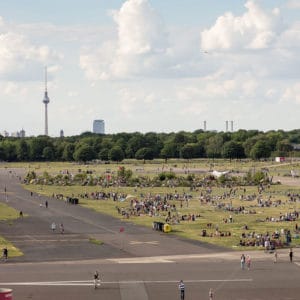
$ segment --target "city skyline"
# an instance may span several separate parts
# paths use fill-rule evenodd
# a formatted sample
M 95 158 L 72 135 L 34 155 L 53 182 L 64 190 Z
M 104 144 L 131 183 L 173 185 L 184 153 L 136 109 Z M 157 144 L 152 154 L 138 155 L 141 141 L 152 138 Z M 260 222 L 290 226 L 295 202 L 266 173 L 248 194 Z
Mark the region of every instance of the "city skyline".
M 298 113 L 300 106 L 300 59 L 298 54 L 300 46 L 300 2 L 293 0 L 257 0 L 245 1 L 239 0 L 229 3 L 213 0 L 209 2 L 203 0 L 171 1 L 149 0 L 114 0 L 110 1 L 92 0 L 74 4 L 67 0 L 56 0 L 38 3 L 32 0 L 22 1 L 13 0 L 0 2 L 0 131 L 14 132 L 19 128 L 24 128 L 28 136 L 45 134 L 45 106 L 40 99 L 44 89 L 44 67 L 48 65 L 48 88 L 51 92 L 51 104 L 48 108 L 49 122 L 49 136 L 58 136 L 62 128 L 66 136 L 75 135 L 91 130 L 91 122 L 99 116 L 105 121 L 107 133 L 128 132 L 164 132 L 191 131 L 203 128 L 205 122 L 208 130 L 225 131 L 225 120 L 234 120 L 234 129 L 289 130 L 299 128 Z

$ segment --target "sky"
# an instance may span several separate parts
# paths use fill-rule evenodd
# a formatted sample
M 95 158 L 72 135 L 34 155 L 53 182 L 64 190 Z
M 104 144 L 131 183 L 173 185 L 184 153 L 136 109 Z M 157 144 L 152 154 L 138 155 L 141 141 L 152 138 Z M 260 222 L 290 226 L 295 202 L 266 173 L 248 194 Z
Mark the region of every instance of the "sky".
M 210 0 L 54 0 L 12 0 L 0 2 L 0 131 L 16 132 L 23 128 L 28 136 L 44 134 L 44 74 L 46 65 L 48 73 L 48 94 L 50 101 L 48 106 L 49 136 L 59 136 L 60 130 L 67 136 L 77 135 L 92 130 L 93 119 L 104 119 L 106 133 L 131 132 L 164 132 L 193 131 L 204 128 L 204 120 L 207 130 L 225 131 L 225 121 L 233 121 L 234 129 L 289 130 L 300 128 L 300 0 L 236 0 L 232 1 Z

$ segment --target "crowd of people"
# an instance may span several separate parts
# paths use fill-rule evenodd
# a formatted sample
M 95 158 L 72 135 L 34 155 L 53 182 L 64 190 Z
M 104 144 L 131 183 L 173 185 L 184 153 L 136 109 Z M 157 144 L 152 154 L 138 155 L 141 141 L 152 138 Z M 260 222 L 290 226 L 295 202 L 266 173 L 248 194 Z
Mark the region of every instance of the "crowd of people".
M 198 199 L 200 206 L 209 206 L 216 210 L 220 210 L 224 212 L 228 212 L 228 217 L 224 217 L 217 222 L 221 224 L 220 229 L 204 228 L 199 227 L 199 235 L 207 237 L 231 237 L 232 233 L 228 225 L 233 222 L 238 215 L 258 215 L 260 208 L 282 207 L 283 211 L 277 216 L 265 216 L 257 220 L 257 222 L 278 222 L 297 221 L 300 213 L 296 210 L 292 211 L 286 206 L 300 199 L 300 195 L 292 193 L 282 194 L 285 200 L 279 199 L 273 195 L 270 186 L 258 185 L 257 192 L 253 192 L 253 188 L 248 194 L 246 187 L 237 187 L 228 185 L 218 186 L 210 185 L 208 181 L 207 183 L 200 187 L 194 188 L 190 187 L 190 193 L 183 190 L 180 194 L 175 187 L 173 192 L 163 193 L 158 193 L 144 192 L 144 188 L 140 186 L 133 188 L 133 195 L 111 189 L 109 191 L 105 188 L 99 191 L 79 193 L 76 197 L 95 200 L 112 200 L 118 202 L 124 202 L 125 204 L 115 206 L 117 210 L 124 218 L 149 216 L 150 217 L 157 217 L 169 224 L 174 225 L 186 222 L 193 222 L 198 220 L 202 217 L 198 210 L 186 212 L 189 207 L 189 203 L 193 198 Z M 255 246 L 260 247 L 265 245 L 265 240 L 270 239 L 271 247 L 281 247 L 288 242 L 285 233 L 273 234 L 270 235 L 266 232 L 258 233 L 254 232 L 248 233 L 249 228 L 245 225 L 245 232 L 242 234 L 238 246 Z M 60 194 L 52 195 L 57 198 L 67 198 Z M 297 227 L 294 232 L 299 232 Z M 237 205 L 237 200 L 241 201 Z M 218 223 L 214 223 L 214 228 L 217 224 Z

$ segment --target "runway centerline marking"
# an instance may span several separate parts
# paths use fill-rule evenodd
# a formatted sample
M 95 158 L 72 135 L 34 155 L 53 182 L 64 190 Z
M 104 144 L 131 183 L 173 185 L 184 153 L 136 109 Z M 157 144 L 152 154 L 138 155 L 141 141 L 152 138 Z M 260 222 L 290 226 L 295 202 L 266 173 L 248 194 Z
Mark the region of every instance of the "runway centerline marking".
M 94 286 L 94 280 L 82 280 L 80 281 L 52 281 L 30 282 L 0 282 L 0 286 Z M 146 281 L 140 280 L 130 280 L 126 281 L 101 281 L 101 285 L 109 284 L 110 285 L 115 285 L 134 284 L 132 285 L 141 284 L 177 284 L 179 280 L 144 280 Z M 254 280 L 251 278 L 246 279 L 242 279 L 236 278 L 238 279 L 211 279 L 187 280 L 183 281 L 187 284 L 192 283 L 220 282 L 251 282 Z

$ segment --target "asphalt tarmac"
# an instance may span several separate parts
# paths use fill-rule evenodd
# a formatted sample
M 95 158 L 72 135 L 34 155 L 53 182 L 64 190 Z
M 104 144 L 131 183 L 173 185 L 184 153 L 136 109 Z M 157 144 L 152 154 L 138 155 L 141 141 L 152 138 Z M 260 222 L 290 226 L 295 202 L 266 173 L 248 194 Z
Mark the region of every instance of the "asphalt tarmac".
M 208 295 L 209 287 L 214 290 L 214 299 L 231 300 L 255 300 L 264 299 L 285 300 L 300 299 L 299 272 L 298 258 L 300 254 L 298 249 L 294 249 L 295 259 L 291 264 L 288 259 L 288 249 L 279 250 L 278 262 L 274 263 L 272 254 L 255 251 L 251 252 L 252 264 L 250 270 L 240 270 L 240 252 L 231 252 L 203 243 L 193 242 L 136 225 L 88 210 L 80 206 L 68 204 L 61 200 L 43 197 L 36 194 L 32 196 L 20 184 L 21 170 L 3 169 L 0 172 L 0 200 L 23 212 L 26 217 L 20 218 L 12 223 L 0 222 L 0 233 L 23 251 L 24 256 L 17 258 L 11 258 L 6 262 L 0 262 L 0 287 L 13 289 L 13 299 L 37 299 L 41 300 L 60 299 L 107 299 L 118 300 L 179 299 L 178 283 L 180 279 L 184 280 L 186 288 L 186 299 L 209 299 Z M 93 274 L 96 269 L 101 273 L 102 284 L 96 290 L 93 286 Z M 61 234 L 58 229 L 53 233 L 50 227 L 52 222 L 64 224 L 65 233 Z M 90 242 L 90 237 L 103 241 L 104 245 L 96 245 Z M 47 209 L 44 204 L 47 199 L 49 204 Z M 124 232 L 120 232 L 120 228 L 124 228 Z

